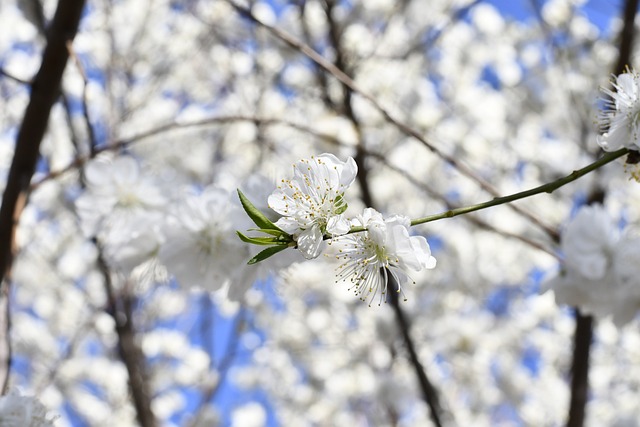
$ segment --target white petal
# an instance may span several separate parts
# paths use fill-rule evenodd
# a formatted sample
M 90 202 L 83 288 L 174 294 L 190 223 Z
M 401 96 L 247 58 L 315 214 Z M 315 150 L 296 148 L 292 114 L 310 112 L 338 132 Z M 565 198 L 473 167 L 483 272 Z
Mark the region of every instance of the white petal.
M 350 231 L 350 224 L 348 220 L 342 215 L 343 214 L 330 217 L 326 228 L 329 233 L 333 236 L 338 236 L 346 234 Z
M 323 235 L 319 227 L 315 224 L 310 228 L 305 230 L 298 236 L 297 240 L 298 248 L 306 259 L 313 259 L 318 257 L 322 251 Z
M 139 172 L 139 164 L 133 157 L 124 156 L 116 159 L 113 164 L 114 181 L 121 184 L 134 183 L 138 180 Z
M 282 217 L 274 224 L 284 231 L 290 234 L 294 234 L 296 232 L 300 229 L 299 223 L 295 219 L 291 217 Z
M 635 81 L 633 74 L 627 73 L 623 73 L 617 77 L 616 83 L 619 88 L 620 95 L 626 95 L 635 98 L 636 95 L 637 97 Z
M 273 210 L 282 215 L 289 215 L 290 201 L 289 197 L 281 190 L 277 188 L 268 198 L 268 206 Z
M 353 158 L 349 157 L 345 163 L 340 177 L 340 182 L 343 186 L 348 187 L 352 184 L 356 177 L 358 170 L 357 164 Z
M 96 160 L 91 162 L 86 166 L 84 170 L 84 174 L 88 184 L 91 186 L 98 186 L 107 185 L 107 183 L 110 179 L 112 171 L 112 166 L 111 164 L 101 160 Z
M 430 248 L 426 239 L 422 236 L 410 236 L 411 245 L 415 253 L 422 268 L 431 269 L 436 266 L 436 262 L 435 258 L 431 255 Z

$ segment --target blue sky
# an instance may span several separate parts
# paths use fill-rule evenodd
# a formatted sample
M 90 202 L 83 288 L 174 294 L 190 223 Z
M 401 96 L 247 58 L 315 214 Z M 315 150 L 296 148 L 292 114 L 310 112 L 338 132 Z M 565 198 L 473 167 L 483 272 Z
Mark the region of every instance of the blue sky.
M 611 17 L 619 13 L 622 6 L 622 0 L 588 0 L 580 9 L 590 20 L 602 30 L 607 29 Z M 533 3 L 545 4 L 545 0 L 485 0 L 485 3 L 494 5 L 503 15 L 520 20 L 526 20 L 533 18 Z

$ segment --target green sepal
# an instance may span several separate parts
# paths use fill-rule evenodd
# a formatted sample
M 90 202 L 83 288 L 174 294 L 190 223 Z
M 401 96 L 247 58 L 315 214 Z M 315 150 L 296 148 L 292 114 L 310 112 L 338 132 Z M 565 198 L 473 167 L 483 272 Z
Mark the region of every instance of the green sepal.
M 261 229 L 277 230 L 284 233 L 284 231 L 277 226 L 270 220 L 252 204 L 246 196 L 238 189 L 237 191 L 242 205 L 244 209 L 247 214 L 256 225 Z
M 250 237 L 245 235 L 239 231 L 236 232 L 241 240 L 246 243 L 258 245 L 265 245 L 267 246 L 272 245 L 287 245 L 288 241 L 283 240 L 276 237 Z
M 343 213 L 347 210 L 348 206 L 347 202 L 344 201 L 343 194 L 339 194 L 336 198 L 334 202 L 334 206 L 338 207 L 335 211 L 335 213 L 339 215 Z
M 288 245 L 280 245 L 276 246 L 272 246 L 262 251 L 248 261 L 247 264 L 251 265 L 262 261 L 288 248 Z

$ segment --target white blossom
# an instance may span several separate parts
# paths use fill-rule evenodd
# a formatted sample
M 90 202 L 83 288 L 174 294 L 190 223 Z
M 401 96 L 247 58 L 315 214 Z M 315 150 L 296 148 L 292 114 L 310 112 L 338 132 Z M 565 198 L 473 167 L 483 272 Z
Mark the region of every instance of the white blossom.
M 28 396 L 21 396 L 17 390 L 11 389 L 7 395 L 0 397 L 0 427 L 39 427 L 54 426 L 55 417 L 47 416 L 47 409 L 37 398 Z
M 425 238 L 421 236 L 409 236 L 410 221 L 408 217 L 395 215 L 385 219 L 381 214 L 372 208 L 366 208 L 362 214 L 352 220 L 352 225 L 356 227 L 365 227 L 367 231 L 348 235 L 337 239 L 339 254 L 337 258 L 343 261 L 338 268 L 338 278 L 350 281 L 352 285 L 351 289 L 363 300 L 370 296 L 370 302 L 379 292 L 380 298 L 386 301 L 390 274 L 397 287 L 397 292 L 401 294 L 403 285 L 413 282 L 406 270 L 418 271 L 434 268 L 436 264 L 435 258 L 431 256 L 430 248 Z
M 218 290 L 246 264 L 246 253 L 242 244 L 235 234 L 234 221 L 242 216 L 237 206 L 232 203 L 228 192 L 215 187 L 209 187 L 200 194 L 187 196 L 166 223 L 164 229 L 165 240 L 158 254 L 160 261 L 165 264 L 170 274 L 173 274 L 180 284 L 186 287 L 198 286 L 211 290 Z
M 640 74 L 633 70 L 629 70 L 617 76 L 612 84 L 616 91 L 606 88 L 601 89 L 608 96 L 604 101 L 607 108 L 600 115 L 600 126 L 604 133 L 597 138 L 598 144 L 606 151 L 614 151 L 624 147 L 637 150 L 640 146 L 640 130 L 639 126 L 640 114 Z
M 640 286 L 636 280 L 640 275 L 640 239 L 626 234 L 621 236 L 619 230 L 601 205 L 583 207 L 567 227 L 562 236 L 561 246 L 565 259 L 563 272 L 548 283 L 548 287 L 554 290 L 557 303 L 575 306 L 587 313 L 603 317 L 612 316 L 615 323 L 620 326 L 632 320 L 640 307 Z
M 76 205 L 83 229 L 86 235 L 93 236 L 97 234 L 105 220 L 112 221 L 121 217 L 142 213 L 162 207 L 167 202 L 160 190 L 151 179 L 141 174 L 139 164 L 133 157 L 121 156 L 111 161 L 103 158 L 92 161 L 85 167 L 84 172 L 86 183 L 86 190 L 76 201 Z
M 344 163 L 332 154 L 325 153 L 309 159 L 302 159 L 294 164 L 294 177 L 290 179 L 282 179 L 277 188 L 268 198 L 269 207 L 284 216 L 275 223 L 287 233 L 293 234 L 299 248 L 307 259 L 317 258 L 321 251 L 321 246 L 325 233 L 335 236 L 343 235 L 349 231 L 349 223 L 343 213 L 347 205 L 344 199 L 344 192 L 353 182 L 357 173 L 357 166 L 353 158 L 349 157 Z

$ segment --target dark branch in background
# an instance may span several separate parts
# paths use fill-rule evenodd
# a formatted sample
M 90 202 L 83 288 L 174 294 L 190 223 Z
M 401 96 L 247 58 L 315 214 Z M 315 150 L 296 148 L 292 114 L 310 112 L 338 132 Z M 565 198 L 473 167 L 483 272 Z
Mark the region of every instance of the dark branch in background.
M 634 22 L 638 8 L 638 0 L 626 0 L 624 6 L 622 19 L 623 21 L 623 27 L 621 31 L 620 37 L 618 61 L 613 71 L 614 75 L 617 75 L 623 72 L 629 63 L 634 42 L 635 28 Z
M 368 169 L 366 163 L 366 154 L 364 140 L 360 123 L 354 112 L 352 104 L 352 100 L 353 90 L 347 85 L 342 82 L 343 96 L 342 109 L 352 124 L 357 135 L 358 145 L 357 143 L 355 159 L 358 166 L 358 172 L 357 177 L 362 194 L 362 200 L 366 206 L 375 206 L 371 192 L 368 183 Z M 334 14 L 335 0 L 325 0 L 325 11 L 329 27 L 329 38 L 335 52 L 335 67 L 348 75 L 352 74 L 347 65 L 346 54 L 341 43 L 341 33 L 338 24 L 334 18 Z
M 444 413 L 437 391 L 427 376 L 426 372 L 419 359 L 413 340 L 410 335 L 410 326 L 406 317 L 399 304 L 399 294 L 396 290 L 398 286 L 392 274 L 388 273 L 388 287 L 387 296 L 396 316 L 397 322 L 407 349 L 409 353 L 410 361 L 414 369 L 423 398 L 429 407 L 431 419 L 436 427 L 443 427 L 442 421 Z
M 329 93 L 327 79 L 327 75 L 315 62 L 313 64 L 314 75 L 318 83 L 318 85 L 321 89 L 321 97 L 324 104 L 332 109 L 337 109 Z M 310 46 L 314 46 L 313 40 L 309 26 L 305 17 L 306 4 L 307 4 L 306 0 L 299 0 L 299 11 L 302 33 L 306 41 L 306 44 Z
M 13 159 L 10 169 L 0 211 L 0 277 L 5 278 L 9 271 L 12 260 L 11 246 L 15 229 L 14 216 L 19 213 L 16 209 L 20 195 L 27 193 L 39 155 L 39 147 L 46 130 L 51 109 L 58 96 L 62 76 L 68 57 L 67 42 L 73 39 L 77 31 L 84 2 L 83 0 L 60 0 L 48 36 L 48 43 L 45 49 L 41 66 L 31 86 L 31 96 L 18 135 Z
M 35 171 L 41 142 L 46 130 L 51 109 L 59 93 L 61 81 L 68 57 L 66 46 L 67 42 L 73 40 L 77 32 L 85 0 L 60 0 L 50 27 L 40 69 L 31 84 L 31 95 L 17 138 L 14 155 L 9 172 L 0 210 L 0 285 L 5 283 L 0 298 L 8 298 L 9 275 L 14 253 L 14 233 L 28 193 L 31 179 Z M 11 362 L 9 350 L 6 362 L 1 368 L 0 377 L 3 383 L 3 390 L 6 389 Z M 2 323 L 7 327 L 0 332 L 4 335 L 5 342 L 9 343 L 9 322 L 7 310 L 3 310 L 0 316 L 7 316 Z M 2 302 L 0 306 L 4 307 L 7 302 Z
M 571 397 L 567 427 L 580 427 L 584 426 L 589 386 L 589 367 L 590 347 L 592 342 L 594 317 L 582 315 L 577 308 L 575 312 L 576 324 L 574 336 L 573 354 L 571 368 Z M 621 74 L 629 63 L 635 35 L 635 21 L 639 0 L 626 0 L 623 9 L 623 26 L 620 35 L 618 60 L 613 71 L 614 75 Z M 595 187 L 589 197 L 588 204 L 602 203 L 606 193 L 601 187 Z
M 571 369 L 571 397 L 567 427 L 583 427 L 585 419 L 585 412 L 589 386 L 588 383 L 589 363 L 590 349 L 593 333 L 593 317 L 582 315 L 578 309 L 575 309 L 576 322 L 574 336 L 573 359 Z
M 104 259 L 100 245 L 96 243 L 99 254 L 97 262 L 99 268 L 102 273 L 108 302 L 107 312 L 113 317 L 118 338 L 118 345 L 119 355 L 127 370 L 129 381 L 129 387 L 136 412 L 137 419 L 141 427 L 155 427 L 157 424 L 151 408 L 151 394 L 144 361 L 144 355 L 135 340 L 135 329 L 133 323 L 133 303 L 129 283 L 125 283 L 121 293 L 117 295 L 114 289 L 109 268 Z

